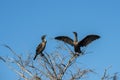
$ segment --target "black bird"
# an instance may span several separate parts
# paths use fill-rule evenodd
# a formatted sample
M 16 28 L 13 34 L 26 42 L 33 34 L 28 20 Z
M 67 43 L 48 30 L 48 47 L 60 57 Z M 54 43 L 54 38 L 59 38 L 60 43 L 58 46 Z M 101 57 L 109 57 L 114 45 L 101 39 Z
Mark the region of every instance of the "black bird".
M 39 53 L 42 57 L 43 56 L 45 55 L 42 53 L 46 46 L 47 40 L 46 42 L 46 38 L 45 40 L 46 35 L 43 35 L 41 38 L 42 42 L 37 46 L 36 50 L 36 54 L 33 60 L 35 60 L 38 54 L 39 56 Z
M 67 36 L 58 36 L 54 38 L 57 40 L 59 40 L 69 44 L 72 46 L 74 46 L 74 51 L 80 53 L 82 53 L 81 49 L 79 48 L 87 46 L 88 44 L 95 40 L 100 38 L 100 36 L 98 35 L 88 35 L 83 39 L 80 41 L 78 41 L 77 33 L 76 32 L 72 32 L 74 33 L 74 40 L 73 40 Z

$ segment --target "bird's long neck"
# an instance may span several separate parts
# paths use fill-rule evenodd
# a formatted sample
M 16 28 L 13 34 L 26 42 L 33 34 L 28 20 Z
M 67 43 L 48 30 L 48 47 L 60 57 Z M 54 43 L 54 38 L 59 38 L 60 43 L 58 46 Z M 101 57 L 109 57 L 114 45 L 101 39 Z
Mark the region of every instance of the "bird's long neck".
M 77 34 L 76 32 L 74 35 L 74 41 L 77 42 L 78 41 Z

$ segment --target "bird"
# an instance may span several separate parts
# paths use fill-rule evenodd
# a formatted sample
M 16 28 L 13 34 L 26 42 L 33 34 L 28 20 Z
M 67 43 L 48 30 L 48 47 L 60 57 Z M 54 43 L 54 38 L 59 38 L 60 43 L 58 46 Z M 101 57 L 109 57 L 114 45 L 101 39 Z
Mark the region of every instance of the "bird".
M 88 35 L 82 39 L 83 40 L 78 41 L 77 32 L 73 32 L 74 36 L 74 40 L 67 36 L 58 36 L 54 38 L 57 40 L 59 40 L 64 42 L 74 47 L 74 52 L 81 53 L 82 53 L 81 48 L 81 47 L 85 47 L 93 41 L 100 38 L 100 37 L 101 36 L 92 34 Z
M 36 58 L 39 54 L 42 56 L 44 56 L 44 54 L 42 53 L 46 46 L 47 41 L 46 41 L 45 37 L 46 39 L 46 35 L 43 35 L 41 38 L 42 42 L 38 45 L 36 49 L 36 53 L 33 59 L 34 61 Z

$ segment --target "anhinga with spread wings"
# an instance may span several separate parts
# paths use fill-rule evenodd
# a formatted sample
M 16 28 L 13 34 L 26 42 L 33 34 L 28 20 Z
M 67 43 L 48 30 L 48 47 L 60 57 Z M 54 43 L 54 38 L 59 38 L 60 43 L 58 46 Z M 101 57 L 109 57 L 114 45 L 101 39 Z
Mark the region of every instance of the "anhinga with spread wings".
M 42 53 L 46 46 L 47 40 L 46 42 L 46 38 L 45 40 L 46 35 L 43 35 L 41 38 L 42 42 L 38 45 L 36 49 L 36 53 L 34 59 L 35 60 L 38 54 L 39 56 L 39 53 L 42 57 L 43 56 L 45 55 Z
M 80 41 L 78 41 L 77 33 L 76 32 L 72 32 L 74 33 L 74 40 L 73 40 L 67 36 L 58 36 L 54 38 L 57 40 L 59 40 L 69 44 L 72 46 L 74 46 L 74 51 L 80 53 L 82 53 L 81 49 L 79 48 L 87 46 L 88 44 L 95 40 L 100 38 L 100 36 L 98 35 L 88 35 L 83 39 Z

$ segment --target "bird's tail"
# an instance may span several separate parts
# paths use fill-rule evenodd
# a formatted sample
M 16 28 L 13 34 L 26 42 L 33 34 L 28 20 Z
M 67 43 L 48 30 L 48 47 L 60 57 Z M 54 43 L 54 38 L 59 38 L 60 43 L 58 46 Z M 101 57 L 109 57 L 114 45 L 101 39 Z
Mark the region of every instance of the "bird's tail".
M 34 61 L 36 59 L 37 55 L 38 54 L 36 54 L 33 59 Z
M 38 54 L 36 52 L 36 54 L 33 59 L 34 60 L 35 60 Z M 42 52 L 40 55 L 41 57 L 45 55 L 43 54 Z

